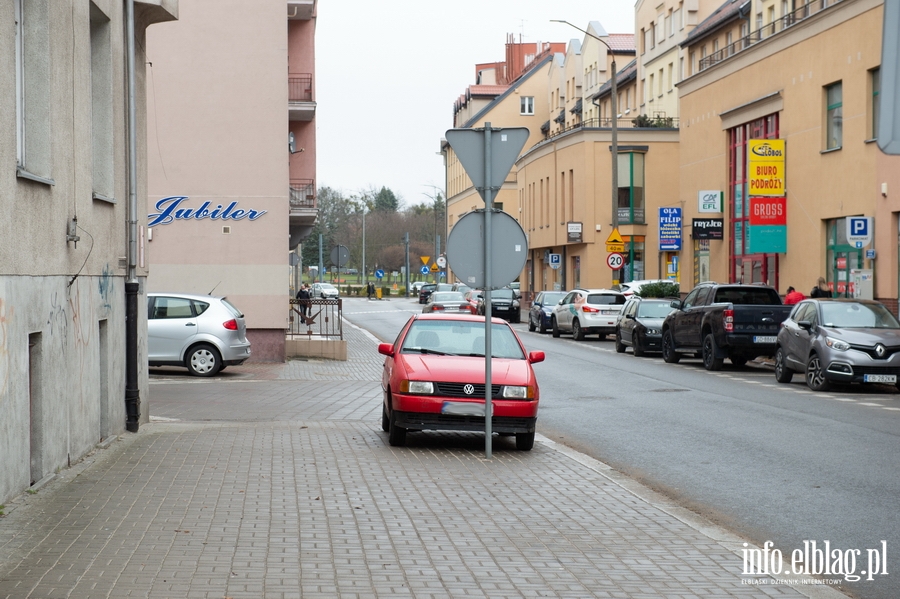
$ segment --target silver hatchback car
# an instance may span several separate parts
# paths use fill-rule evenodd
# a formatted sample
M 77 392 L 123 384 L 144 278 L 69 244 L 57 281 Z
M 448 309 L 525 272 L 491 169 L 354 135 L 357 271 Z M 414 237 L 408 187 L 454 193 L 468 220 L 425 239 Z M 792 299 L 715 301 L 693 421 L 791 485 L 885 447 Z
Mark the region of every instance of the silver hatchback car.
M 900 323 L 883 304 L 875 301 L 856 299 L 810 299 L 798 303 L 778 333 L 775 360 L 775 374 L 777 382 L 789 384 L 795 371 L 804 372 L 807 385 L 815 391 L 826 390 L 831 383 L 876 383 L 898 385 L 900 370 Z
M 194 376 L 211 377 L 229 365 L 240 365 L 251 356 L 250 342 L 246 339 L 246 327 L 243 313 L 222 297 L 168 293 L 148 293 L 148 366 L 184 366 Z

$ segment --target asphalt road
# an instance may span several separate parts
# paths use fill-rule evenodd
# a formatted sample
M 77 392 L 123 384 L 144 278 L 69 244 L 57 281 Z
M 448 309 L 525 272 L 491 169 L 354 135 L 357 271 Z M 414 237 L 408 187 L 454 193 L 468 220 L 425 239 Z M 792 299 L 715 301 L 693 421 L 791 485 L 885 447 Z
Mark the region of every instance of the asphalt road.
M 766 366 L 736 368 L 727 362 L 722 372 L 708 373 L 699 360 L 682 360 L 681 365 L 665 364 L 659 356 L 636 358 L 630 353 L 616 354 L 612 340 L 599 341 L 595 335 L 582 342 L 528 332 L 526 324 L 514 325 L 529 350 L 545 350 L 547 361 L 535 366 L 542 392 L 538 432 L 606 463 L 760 545 L 771 540 L 789 563 L 791 552 L 815 545 L 820 550 L 827 540 L 831 551 L 841 550 L 843 570 L 868 571 L 868 549 L 878 556 L 885 552 L 887 574 L 865 575 L 844 587 L 862 598 L 893 599 L 900 597 L 900 577 L 892 556 L 900 544 L 900 393 L 891 387 L 848 387 L 827 393 L 811 393 L 798 375 L 791 385 L 780 385 Z M 390 342 L 411 314 L 422 310 L 414 298 L 375 302 L 349 300 L 344 305 L 345 318 Z M 855 565 L 849 561 L 853 550 L 860 550 Z

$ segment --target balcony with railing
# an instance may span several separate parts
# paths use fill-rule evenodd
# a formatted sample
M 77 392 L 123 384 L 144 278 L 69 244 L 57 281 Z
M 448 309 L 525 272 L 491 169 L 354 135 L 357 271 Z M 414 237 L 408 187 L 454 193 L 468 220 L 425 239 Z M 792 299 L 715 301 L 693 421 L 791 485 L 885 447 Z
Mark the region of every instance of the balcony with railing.
M 628 129 L 663 130 L 676 130 L 680 127 L 678 117 L 669 117 L 662 115 L 651 116 L 639 115 L 633 118 L 617 118 L 616 125 L 618 130 Z M 549 126 L 542 128 L 547 140 L 571 131 L 585 129 L 598 129 L 603 130 L 612 128 L 612 117 L 586 119 L 581 122 L 575 123 L 549 134 Z
M 313 77 L 311 73 L 290 75 L 288 82 L 289 120 L 294 121 L 311 121 L 315 115 L 316 104 L 313 99 Z
M 315 181 L 312 179 L 291 179 L 289 196 L 290 200 L 290 208 L 291 214 L 308 211 L 316 211 L 316 194 Z
M 789 29 L 794 25 L 840 2 L 842 0 L 812 0 L 799 8 L 772 22 L 712 54 L 700 59 L 699 64 L 699 71 L 702 71 L 764 40 Z

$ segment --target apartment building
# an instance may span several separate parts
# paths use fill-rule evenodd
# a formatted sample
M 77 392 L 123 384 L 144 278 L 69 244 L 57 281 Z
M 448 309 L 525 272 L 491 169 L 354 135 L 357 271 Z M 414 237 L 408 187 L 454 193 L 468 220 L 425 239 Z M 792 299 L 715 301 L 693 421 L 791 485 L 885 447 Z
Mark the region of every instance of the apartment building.
M 9 33 L 0 37 L 0 201 L 6 214 L 0 237 L 0 483 L 0 503 L 38 484 L 126 429 L 133 430 L 148 419 L 148 373 L 141 344 L 146 340 L 146 306 L 144 286 L 147 270 L 145 213 L 129 209 L 129 199 L 146 195 L 145 77 L 142 67 L 134 73 L 136 130 L 129 130 L 128 55 L 133 45 L 135 65 L 145 63 L 145 31 L 150 25 L 178 18 L 178 0 L 135 0 L 132 21 L 122 1 L 0 0 L 0 13 Z M 134 24 L 134 44 L 125 37 L 129 20 Z M 126 379 L 130 353 L 135 377 Z M 137 336 L 129 344 L 129 329 Z
M 153 265 L 147 280 L 148 290 L 224 295 L 245 313 L 253 361 L 283 361 L 292 284 L 289 254 L 309 233 L 316 219 L 315 46 L 316 0 L 261 0 L 249 12 L 244 3 L 218 0 L 197 0 L 182 6 L 180 19 L 151 31 L 147 41 L 149 190 L 146 207 L 149 217 L 148 244 Z
M 708 260 L 710 279 L 775 285 L 782 293 L 791 285 L 805 293 L 823 276 L 835 294 L 871 296 L 896 309 L 898 293 L 898 233 L 900 157 L 884 155 L 876 145 L 883 9 L 881 0 L 849 0 L 796 3 L 753 0 L 741 3 L 727 2 L 706 22 L 700 24 L 682 44 L 690 57 L 690 74 L 679 86 L 681 121 L 680 198 L 684 204 L 684 224 L 711 216 L 700 212 L 704 196 L 721 194 L 723 234 L 719 239 L 690 239 L 681 255 L 689 283 L 703 279 L 695 266 Z M 849 228 L 868 225 L 868 239 L 857 239 Z

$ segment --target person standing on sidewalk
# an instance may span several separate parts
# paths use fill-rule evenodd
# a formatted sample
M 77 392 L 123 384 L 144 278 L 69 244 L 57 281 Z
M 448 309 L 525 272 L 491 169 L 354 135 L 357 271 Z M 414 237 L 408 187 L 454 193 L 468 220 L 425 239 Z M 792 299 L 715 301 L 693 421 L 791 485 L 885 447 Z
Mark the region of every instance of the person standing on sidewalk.
M 801 292 L 796 291 L 793 286 L 788 287 L 784 302 L 787 305 L 792 305 L 796 304 L 806 298 Z
M 304 322 L 306 321 L 310 310 L 310 294 L 309 285 L 305 283 L 301 285 L 301 287 L 297 294 L 297 298 L 300 302 L 300 310 L 301 316 Z
M 373 283 L 368 281 L 367 286 L 367 297 L 370 301 L 375 294 L 375 287 Z

